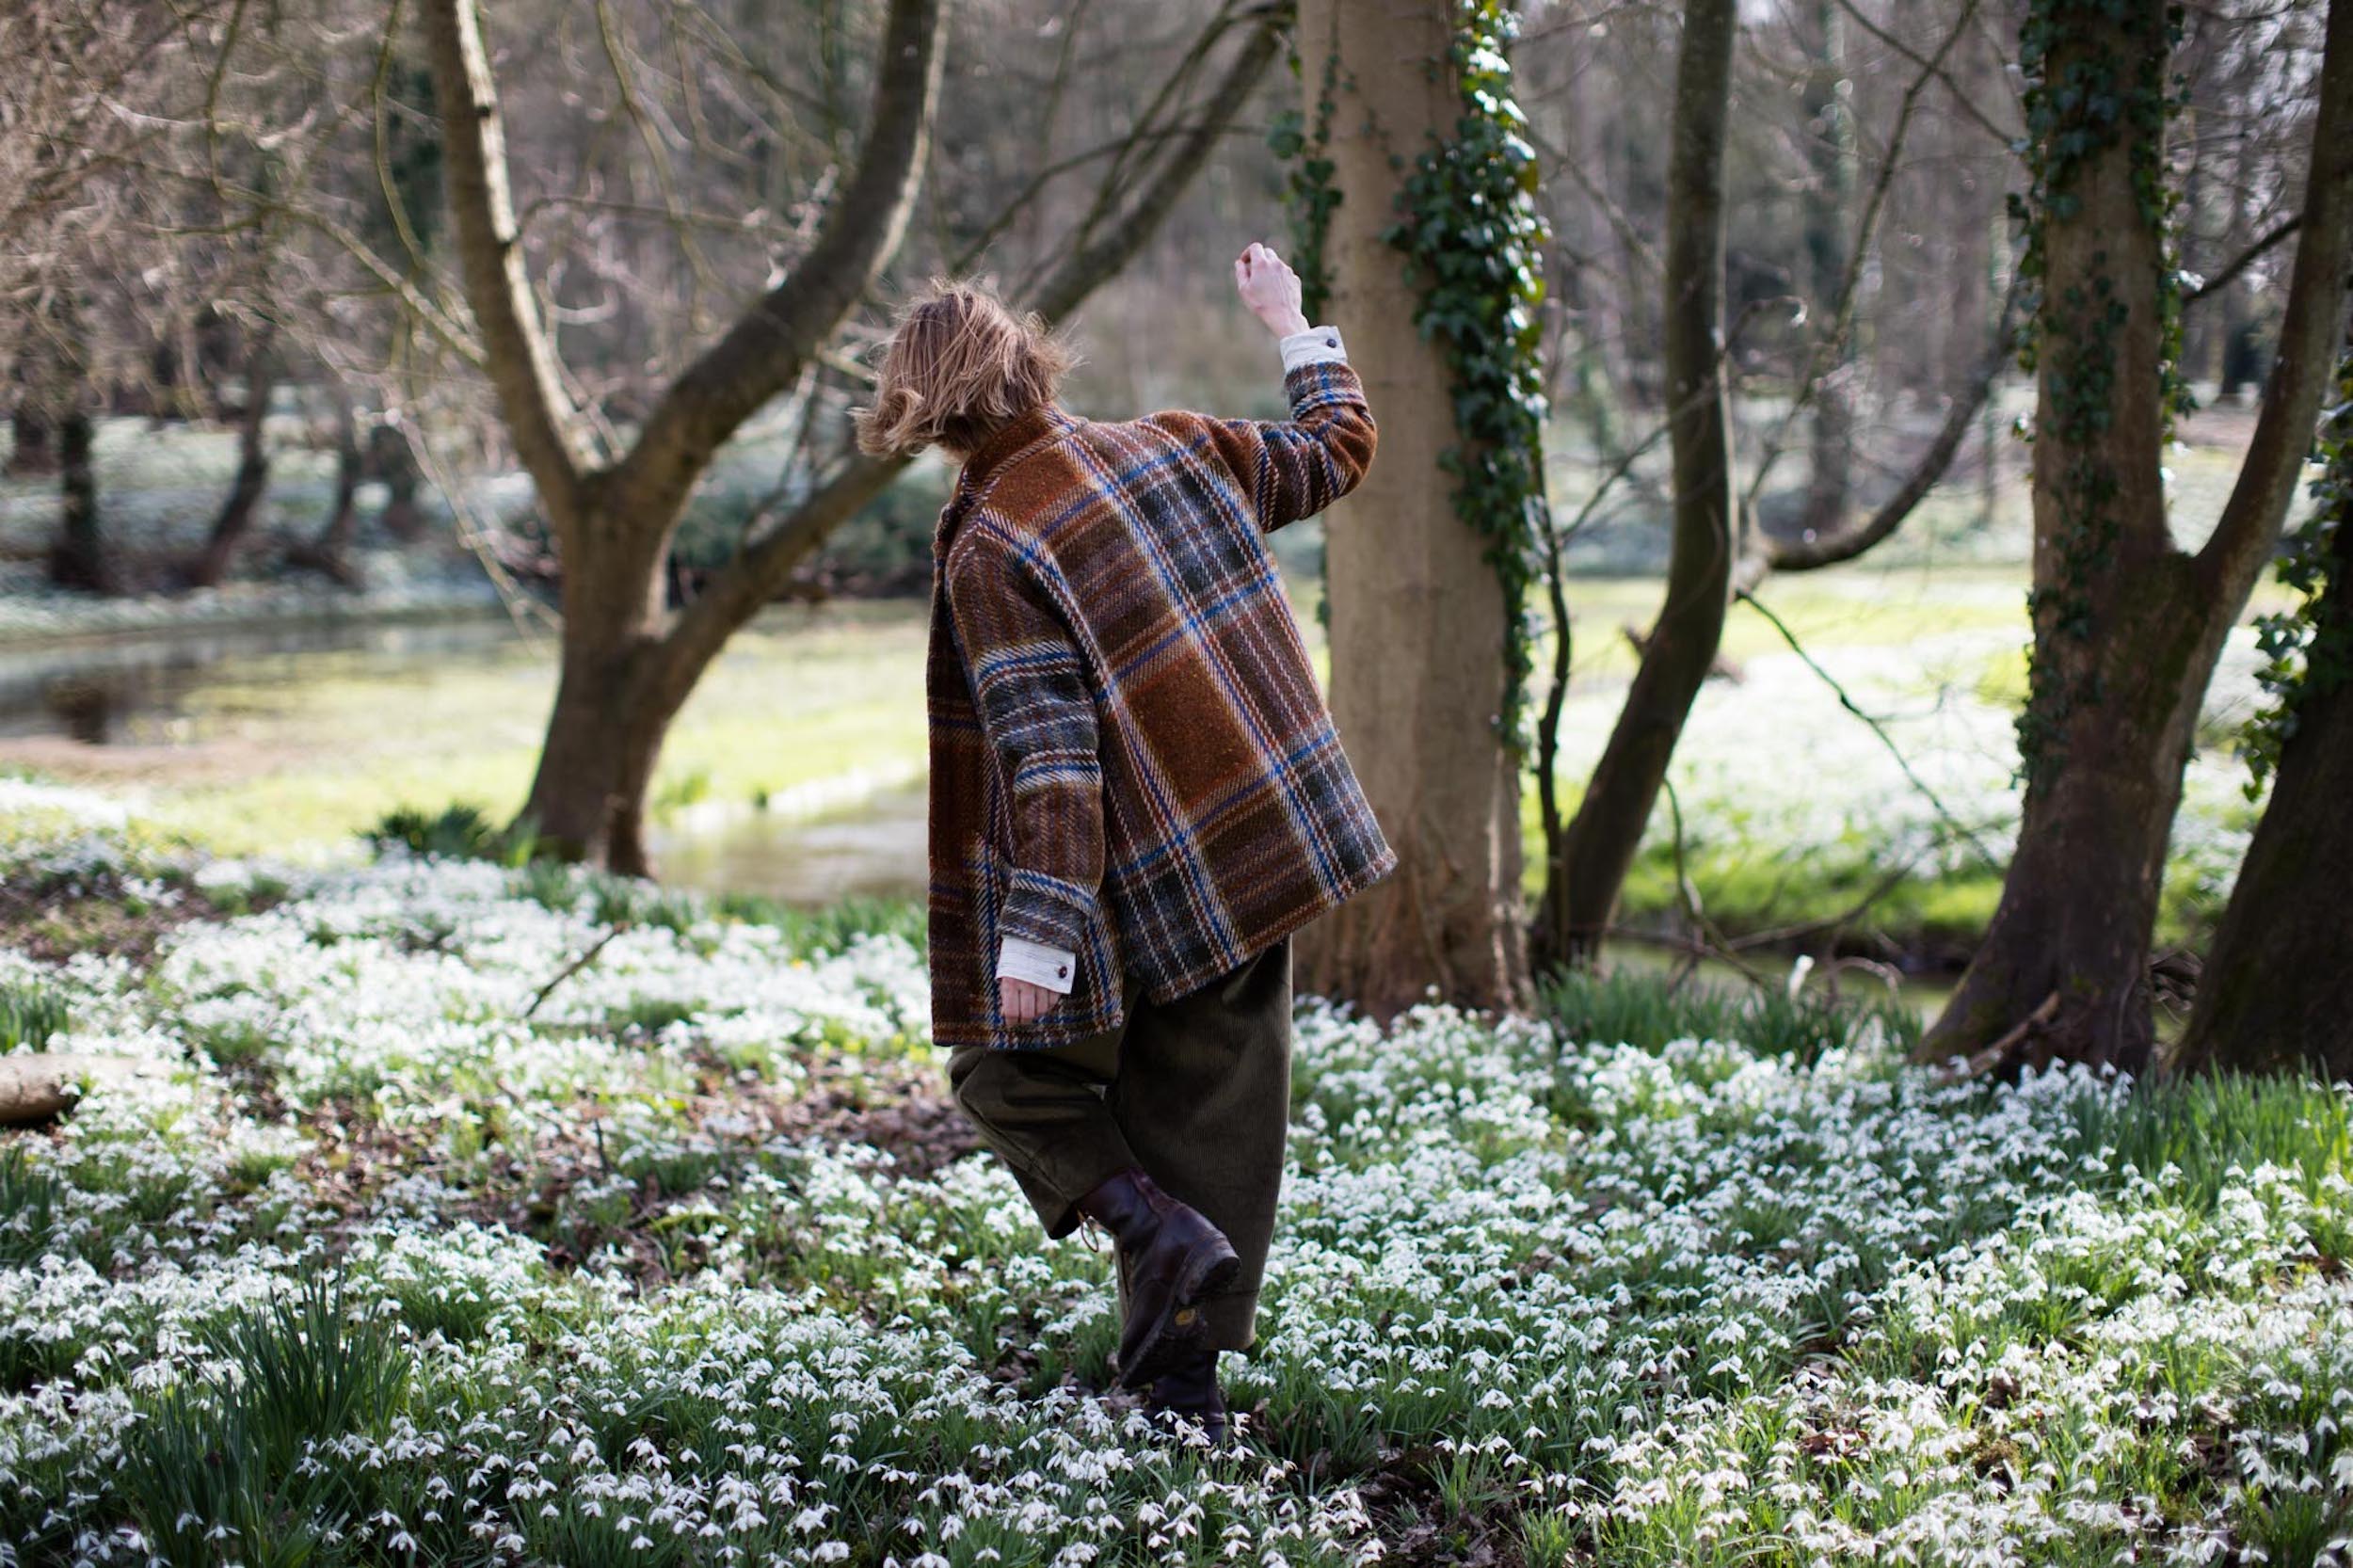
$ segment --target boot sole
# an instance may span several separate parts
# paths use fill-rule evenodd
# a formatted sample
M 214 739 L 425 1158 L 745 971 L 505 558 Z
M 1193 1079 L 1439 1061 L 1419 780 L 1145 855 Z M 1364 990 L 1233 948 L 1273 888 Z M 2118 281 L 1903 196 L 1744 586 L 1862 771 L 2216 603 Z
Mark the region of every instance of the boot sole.
M 1193 1306 L 1204 1297 L 1223 1289 L 1240 1271 L 1240 1259 L 1229 1244 L 1220 1237 L 1214 1245 L 1200 1249 L 1200 1255 L 1188 1262 L 1186 1277 L 1170 1304 L 1139 1347 L 1130 1366 L 1121 1366 L 1115 1386 L 1139 1389 L 1166 1370 L 1173 1352 L 1201 1337 L 1207 1332 L 1196 1318 L 1190 1327 L 1180 1327 L 1174 1320 L 1177 1313 Z

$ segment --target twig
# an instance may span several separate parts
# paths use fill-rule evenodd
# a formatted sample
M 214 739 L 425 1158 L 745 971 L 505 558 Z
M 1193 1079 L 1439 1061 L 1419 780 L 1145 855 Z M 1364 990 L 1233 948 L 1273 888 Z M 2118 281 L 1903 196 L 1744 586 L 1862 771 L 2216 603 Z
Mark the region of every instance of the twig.
M 1859 706 L 1835 678 L 1809 654 L 1785 622 L 1760 601 L 1752 591 L 1742 590 L 1736 596 L 1754 609 L 1771 624 L 1800 659 L 1830 686 L 1843 707 L 1869 728 L 1895 759 L 1906 777 L 1931 805 L 1945 824 L 1973 847 L 1990 870 L 2002 871 L 2002 866 L 1972 831 L 1959 821 L 1931 788 L 1918 776 L 1881 722 Z
M 2204 280 L 2195 288 L 2185 292 L 2180 300 L 2184 306 L 2195 303 L 2227 287 L 2255 262 L 2300 227 L 2302 216 L 2299 212 L 2281 220 L 2212 277 Z
M 1745 513 L 1753 513 L 1768 475 L 1785 448 L 1787 437 L 1801 412 L 1812 402 L 1852 330 L 1859 287 L 1920 98 L 1930 77 L 1938 74 L 1977 10 L 1977 0 L 1967 0 L 1959 20 L 1930 60 L 1922 64 L 1921 72 L 1905 91 L 1893 131 L 1859 222 L 1831 308 L 1829 323 L 1809 350 L 1805 371 L 1758 461 L 1741 505 Z
M 2037 1030 L 2047 1026 L 2057 1017 L 2060 1000 L 2059 993 L 2055 989 L 2034 1011 L 2009 1031 L 1956 1066 L 1948 1065 L 1939 1076 L 1940 1081 L 1948 1083 L 1979 1077 L 2000 1064 L 2010 1049 Z
M 2015 149 L 2018 137 L 1994 123 L 1978 106 L 1972 95 L 1956 83 L 1941 64 L 1931 68 L 1932 75 L 1946 88 L 1955 106 L 2007 149 Z M 1928 66 L 1929 62 L 1918 53 L 1869 17 L 1854 0 L 1835 0 L 1842 9 L 1875 38 L 1914 65 Z
M 607 929 L 583 952 L 537 991 L 530 1003 L 520 1015 L 521 1020 L 529 1020 L 556 988 L 588 966 L 609 943 L 630 928 L 626 921 Z
M 1704 903 L 1687 867 L 1684 823 L 1678 794 L 1671 779 L 1661 778 L 1661 787 L 1668 798 L 1673 833 L 1673 847 L 1677 896 L 1687 921 L 1703 938 L 1693 944 L 1689 968 L 1693 972 L 1702 956 L 1712 956 L 1760 987 L 1769 988 L 1771 981 L 1741 961 L 1728 938 L 1706 916 Z M 1670 989 L 1678 988 L 1689 972 L 1677 976 Z

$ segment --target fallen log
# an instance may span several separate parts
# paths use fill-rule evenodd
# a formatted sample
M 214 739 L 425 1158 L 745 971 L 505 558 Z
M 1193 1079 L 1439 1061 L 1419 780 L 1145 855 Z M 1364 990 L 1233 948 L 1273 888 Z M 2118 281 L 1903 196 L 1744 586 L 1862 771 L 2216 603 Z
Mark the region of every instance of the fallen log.
M 25 1053 L 0 1056 L 0 1126 L 24 1126 L 48 1122 L 62 1116 L 80 1099 L 85 1084 L 120 1080 L 166 1071 L 165 1064 L 129 1057 L 64 1053 Z

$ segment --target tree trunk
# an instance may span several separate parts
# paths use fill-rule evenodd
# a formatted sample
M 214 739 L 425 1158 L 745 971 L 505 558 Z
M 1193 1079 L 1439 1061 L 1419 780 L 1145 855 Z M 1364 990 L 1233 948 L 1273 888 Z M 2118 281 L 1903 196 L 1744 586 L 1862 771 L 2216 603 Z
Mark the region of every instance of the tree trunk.
M 1337 41 L 1339 98 L 1330 151 L 1341 194 L 1328 237 L 1333 306 L 1381 429 L 1382 452 L 1363 485 L 1328 514 L 1326 557 L 1333 712 L 1369 797 L 1401 862 L 1396 875 L 1306 931 L 1301 946 L 1304 988 L 1350 999 L 1384 1018 L 1435 990 L 1448 1000 L 1490 1008 L 1517 1000 L 1525 970 L 1517 906 L 1521 859 L 1516 759 L 1496 728 L 1504 685 L 1505 607 L 1481 537 L 1453 512 L 1454 479 L 1440 458 L 1458 440 L 1444 353 L 1414 325 L 1419 297 L 1385 230 L 1413 159 L 1434 137 L 1449 136 L 1461 109 L 1448 53 L 1453 35 L 1448 0 L 1389 0 L 1369 7 L 1305 0 L 1298 36 Z M 1313 60 L 1302 73 L 1311 101 L 1324 73 Z
M 1803 204 L 1812 314 L 1826 320 L 1841 295 L 1857 180 L 1857 160 L 1850 111 L 1839 89 L 1844 84 L 1844 18 L 1833 0 L 1816 0 L 1809 24 L 1817 52 L 1806 86 L 1809 176 Z M 1834 355 L 1821 368 L 1820 384 L 1814 396 L 1810 472 L 1802 531 L 1807 536 L 1830 535 L 1844 524 L 1852 490 L 1855 390 L 1852 374 L 1855 334 L 1850 330 L 1840 334 Z
M 59 469 L 57 421 L 48 409 L 28 399 L 19 402 L 11 413 L 12 448 L 5 472 L 8 477 L 44 477 L 56 474 Z
M 648 870 L 642 823 L 648 790 L 666 728 L 709 664 L 830 531 L 885 488 L 905 460 L 856 457 L 708 579 L 694 602 L 672 612 L 664 605 L 665 562 L 677 521 L 714 452 L 764 402 L 788 387 L 872 286 L 905 224 L 922 168 L 940 72 L 944 0 L 889 0 L 858 163 L 797 265 L 657 395 L 632 446 L 616 461 L 600 464 L 583 438 L 523 266 L 507 187 L 495 89 L 474 0 L 426 0 L 422 8 L 445 141 L 444 171 L 466 289 L 504 417 L 537 489 L 562 556 L 565 625 L 558 690 L 537 774 L 523 813 L 555 850 L 636 873 Z M 1170 105 L 1182 128 L 1136 144 L 1153 149 L 1121 164 L 1128 177 L 1108 176 L 1094 209 L 1064 246 L 1060 262 L 1026 303 L 1052 321 L 1064 318 L 1135 256 L 1213 152 L 1281 49 L 1283 12 L 1260 10 L 1216 84 L 1194 104 Z
M 2328 1081 L 2353 1081 L 2353 962 L 2349 962 L 2345 891 L 2353 879 L 2353 412 L 2339 411 L 2323 506 L 2334 516 L 2327 549 L 2328 572 L 2300 690 L 2291 699 L 2294 729 L 2282 744 L 2269 803 L 2253 838 L 2201 974 L 2191 1023 L 2170 1064 L 2178 1071 L 2302 1072 Z M 2340 410 L 2353 409 L 2353 349 L 2348 350 L 2338 377 Z
M 2334 358 L 2353 213 L 2353 4 L 2332 6 L 2303 223 L 2275 372 L 2237 483 L 2212 536 L 2195 556 L 2171 545 L 2159 465 L 2165 430 L 2160 216 L 2138 187 L 2163 139 L 2162 115 L 2108 111 L 2166 90 L 2168 0 L 2135 0 L 2114 10 L 2058 5 L 2066 25 L 2041 79 L 2069 82 L 2068 101 L 2041 120 L 2053 178 L 2045 198 L 2033 488 L 2035 548 L 2030 696 L 2019 731 L 2027 784 L 2018 848 L 1986 938 L 1920 1054 L 2005 1072 L 2060 1060 L 2142 1071 L 2153 1042 L 2146 974 L 2166 851 L 2201 703 L 2225 636 L 2276 543 Z
M 1735 553 L 1735 497 L 1729 456 L 1729 400 L 1721 350 L 1724 293 L 1724 152 L 1737 11 L 1737 0 L 1693 0 L 1685 9 L 1671 150 L 1664 277 L 1664 344 L 1674 489 L 1673 537 L 1665 600 L 1611 735 L 1550 872 L 1548 938 L 1564 960 L 1591 957 L 1607 930 L 1692 702 L 1715 660 L 1728 606 Z
M 48 561 L 50 581 L 58 586 L 110 594 L 118 590 L 118 580 L 104 548 L 100 528 L 97 482 L 92 456 L 93 422 L 86 410 L 74 407 L 58 421 L 61 505 L 59 529 Z
M 555 530 L 568 543 L 562 579 L 563 631 L 558 685 L 539 760 L 520 819 L 561 855 L 586 858 L 631 875 L 650 873 L 642 829 L 646 794 L 659 745 L 675 707 L 646 712 L 647 674 L 662 657 L 665 607 L 659 563 L 644 560 L 646 513 L 610 504 L 600 494 L 588 509 Z
M 423 533 L 423 518 L 416 500 L 422 478 L 414 453 L 401 431 L 389 423 L 379 423 L 370 430 L 367 447 L 367 469 L 386 486 L 386 500 L 376 518 L 377 526 L 397 541 L 413 542 Z
M 328 521 L 314 539 L 296 544 L 288 553 L 290 563 L 319 571 L 343 585 L 357 586 L 359 578 L 349 562 L 349 552 L 358 526 L 357 491 L 367 472 L 366 455 L 359 440 L 357 416 L 349 388 L 339 379 L 332 383 L 337 462 L 336 483 Z
M 270 463 L 264 438 L 267 413 L 275 383 L 275 359 L 265 328 L 248 355 L 246 400 L 239 421 L 239 464 L 231 489 L 205 545 L 185 572 L 188 586 L 199 588 L 217 587 L 227 578 L 235 556 L 249 533 L 267 486 Z

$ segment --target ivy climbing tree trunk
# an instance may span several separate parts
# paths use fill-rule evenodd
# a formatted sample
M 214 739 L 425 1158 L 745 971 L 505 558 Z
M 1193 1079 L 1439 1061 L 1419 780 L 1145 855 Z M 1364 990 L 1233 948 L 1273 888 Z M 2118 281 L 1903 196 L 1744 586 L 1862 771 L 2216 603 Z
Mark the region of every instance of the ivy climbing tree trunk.
M 1506 604 L 1479 533 L 1455 515 L 1455 479 L 1440 459 L 1460 441 L 1446 351 L 1416 326 L 1421 295 L 1389 232 L 1416 158 L 1453 135 L 1462 110 L 1451 50 L 1455 36 L 1450 0 L 1302 0 L 1299 24 L 1308 115 L 1324 74 L 1321 49 L 1338 50 L 1329 154 L 1339 197 L 1327 236 L 1332 308 L 1380 425 L 1381 452 L 1363 485 L 1326 516 L 1332 712 L 1371 803 L 1401 861 L 1397 874 L 1307 930 L 1301 945 L 1303 987 L 1353 1000 L 1376 1016 L 1388 1016 L 1433 988 L 1449 1000 L 1488 1007 L 1518 1000 L 1525 949 L 1517 904 L 1521 860 L 1516 756 L 1500 731 L 1507 651 Z
M 2324 445 L 2329 455 L 2318 510 L 2299 532 L 2290 565 L 2319 573 L 2300 680 L 2282 701 L 2289 731 L 2279 746 L 2272 794 L 2252 840 L 2201 975 L 2190 1025 L 2170 1064 L 2175 1069 L 2300 1072 L 2329 1081 L 2353 1080 L 2353 963 L 2347 963 L 2345 892 L 2353 878 L 2353 334 L 2349 334 Z
M 2159 466 L 2168 424 L 2169 322 L 2163 172 L 2170 30 L 2169 0 L 2033 0 L 2025 24 L 2033 168 L 2031 271 L 2039 270 L 2031 687 L 2019 730 L 2026 792 L 2017 849 L 1985 940 L 1921 1049 L 1929 1061 L 1963 1056 L 1975 1069 L 2009 1070 L 2063 1060 L 2138 1071 L 2148 1066 L 2153 1036 L 2146 976 L 2168 841 L 2201 703 L 2223 641 L 2278 538 L 2333 360 L 2353 211 L 2353 3 L 2331 6 L 2302 227 L 2276 364 L 2242 470 L 2214 534 L 2194 554 L 2171 543 Z
M 1673 534 L 1665 599 L 1630 688 L 1581 804 L 1565 831 L 1547 902 L 1551 938 L 1562 958 L 1589 958 L 1602 941 L 1693 701 L 1718 652 L 1729 601 L 1736 553 L 1736 502 L 1729 455 L 1729 398 L 1722 360 L 1724 286 L 1724 156 L 1737 9 L 1737 0 L 1694 0 L 1685 8 L 1672 132 L 1663 275 L 1666 373 L 1673 482 Z

